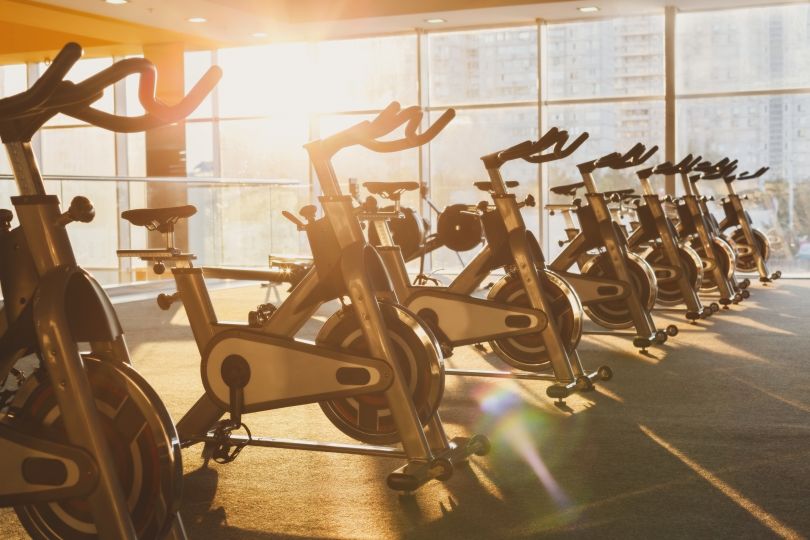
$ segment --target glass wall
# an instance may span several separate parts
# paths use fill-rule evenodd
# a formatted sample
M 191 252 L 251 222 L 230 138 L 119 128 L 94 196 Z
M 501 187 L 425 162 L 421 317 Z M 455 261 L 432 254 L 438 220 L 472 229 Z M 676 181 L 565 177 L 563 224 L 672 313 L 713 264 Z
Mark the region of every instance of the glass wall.
M 566 159 L 549 163 L 547 167 L 548 186 L 553 187 L 581 181 L 576 164 L 613 152 L 626 151 L 639 142 L 649 147 L 656 145 L 660 147 L 659 158 L 663 155 L 665 125 L 664 106 L 664 16 L 642 16 L 607 20 L 550 25 L 548 29 L 547 48 L 548 105 L 546 109 L 547 125 L 569 130 L 572 140 L 584 131 L 590 136 L 580 149 Z M 606 170 L 596 172 L 597 185 L 604 190 L 636 187 L 637 181 L 632 172 Z M 547 230 L 548 254 L 552 259 L 560 250 L 556 240 L 565 238 L 563 218 L 558 214 L 549 218 Z M 549 203 L 571 203 L 571 198 L 549 193 Z
M 740 170 L 756 170 L 763 165 L 771 169 L 762 178 L 736 184 L 737 192 L 749 194 L 748 208 L 756 225 L 769 235 L 773 245 L 775 262 L 772 266 L 790 273 L 807 273 L 810 269 L 810 115 L 810 5 L 798 4 L 772 7 L 682 14 L 678 17 L 676 86 L 679 95 L 677 125 L 679 155 L 692 152 L 714 161 L 727 156 L 740 160 Z M 726 192 L 723 182 L 705 185 L 704 191 L 724 196 Z
M 448 106 L 457 109 L 456 118 L 431 145 L 403 153 L 377 154 L 358 147 L 339 153 L 333 162 L 340 181 L 418 180 L 439 209 L 453 203 L 475 203 L 488 196 L 473 189 L 472 182 L 487 178 L 480 156 L 538 136 L 552 126 L 591 137 L 575 155 L 541 168 L 521 161 L 504 167 L 505 178 L 519 180 L 518 196 L 532 194 L 546 204 L 569 201 L 546 191 L 548 187 L 580 181 L 575 164 L 642 143 L 661 147 L 655 160 L 663 160 L 665 125 L 664 15 L 660 15 L 464 30 L 447 30 L 387 36 L 186 53 L 186 81 L 190 87 L 212 63 L 223 67 L 223 81 L 186 123 L 187 176 L 197 179 L 231 179 L 239 185 L 217 187 L 189 185 L 189 201 L 200 209 L 191 222 L 191 247 L 205 264 L 264 266 L 267 254 L 308 254 L 307 239 L 279 214 L 312 203 L 320 190 L 303 145 L 372 117 L 392 100 L 422 107 L 434 121 Z M 753 195 L 748 204 L 755 221 L 773 237 L 776 255 L 787 270 L 810 271 L 810 10 L 808 4 L 678 14 L 676 20 L 676 154 L 698 153 L 711 160 L 730 155 L 739 159 L 743 168 L 772 167 L 761 180 L 739 188 Z M 117 137 L 62 116 L 51 121 L 37 142 L 45 174 L 144 176 L 145 170 L 144 135 Z M 72 229 L 86 266 L 114 269 L 119 188 L 115 182 L 56 185 L 63 199 L 81 191 L 100 201 L 97 222 Z M 546 243 L 549 257 L 557 253 L 556 239 L 563 235 L 558 216 L 544 221 L 541 208 L 524 210 L 526 221 Z M 0 95 L 21 90 L 26 85 L 26 66 L 0 67 Z M 606 189 L 635 186 L 631 172 L 601 172 L 596 181 Z M 437 253 L 432 260 L 433 269 L 457 270 L 471 254 Z M 81 61 L 71 75 L 80 78 L 110 64 L 110 58 Z M 127 111 L 139 113 L 135 78 L 125 84 Z M 129 205 L 145 204 L 145 183 L 129 184 Z M 109 92 L 97 105 L 112 111 L 113 97 Z M 142 231 L 132 230 L 132 245 L 145 244 Z M 417 194 L 404 197 L 406 205 L 420 205 Z M 435 223 L 426 203 L 420 206 L 424 216 Z M 0 156 L 0 174 L 9 172 L 4 156 Z

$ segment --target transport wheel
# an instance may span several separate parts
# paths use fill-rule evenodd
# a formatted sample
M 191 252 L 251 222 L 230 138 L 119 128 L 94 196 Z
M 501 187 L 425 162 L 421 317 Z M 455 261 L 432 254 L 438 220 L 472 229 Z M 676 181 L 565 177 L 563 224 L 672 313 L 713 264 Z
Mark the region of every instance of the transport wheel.
M 165 534 L 165 529 L 174 518 L 179 505 L 183 475 L 179 442 L 174 425 L 158 396 L 131 367 L 116 361 L 105 361 L 85 355 L 84 364 L 122 488 L 138 538 L 158 538 Z M 87 540 L 99 538 L 87 500 L 81 499 L 65 499 L 55 502 L 14 507 L 25 530 L 35 539 L 54 539 Z M 20 390 L 11 406 L 10 421 L 21 430 L 59 442 L 68 443 L 55 393 L 46 373 L 39 369 Z
M 714 257 L 722 273 L 729 279 L 734 276 L 735 258 L 735 252 L 731 245 L 725 240 L 721 238 L 715 238 L 713 246 Z M 704 272 L 700 290 L 701 292 L 710 293 L 718 290 L 718 286 L 713 277 L 713 272 Z M 705 252 L 702 245 L 699 241 L 695 241 L 692 246 L 701 258 L 705 258 Z
M 560 276 L 551 270 L 538 269 L 541 277 L 541 288 L 551 303 L 552 309 L 562 342 L 569 353 L 575 350 L 581 338 L 583 314 L 582 306 L 572 287 Z M 495 353 L 508 364 L 518 369 L 535 372 L 550 369 L 550 360 L 540 332 L 490 341 L 489 343 Z M 489 290 L 488 299 L 498 302 L 521 307 L 529 307 L 530 303 L 519 275 L 511 272 L 502 278 Z
M 600 326 L 610 329 L 624 329 L 633 326 L 632 316 L 626 300 L 614 300 L 614 301 L 595 303 L 585 306 L 584 310 L 590 319 Z M 645 260 L 633 253 L 628 253 L 627 264 L 634 287 L 639 294 L 643 306 L 648 310 L 653 309 L 656 299 L 658 286 L 653 269 Z M 615 275 L 607 253 L 601 253 L 590 260 L 582 268 L 582 275 L 601 278 L 616 279 Z
M 444 389 L 444 362 L 437 342 L 434 336 L 415 315 L 400 306 L 381 302 L 380 306 L 391 343 L 406 387 L 409 391 L 419 418 L 423 425 L 427 424 L 433 417 L 439 405 Z M 319 403 L 321 408 L 332 423 L 339 429 L 356 440 L 372 444 L 392 444 L 402 441 L 383 392 L 338 399 Z M 355 354 L 368 354 L 368 347 L 354 311 L 350 306 L 329 317 L 315 340 L 321 346 L 337 348 Z
M 703 270 L 701 261 L 699 256 L 692 247 L 684 246 L 678 246 L 678 251 L 682 269 L 686 274 L 687 278 L 695 291 L 699 290 L 700 285 L 703 277 Z M 672 306 L 684 303 L 684 299 L 677 281 L 658 282 L 657 304 L 667 306 Z M 645 256 L 645 260 L 654 267 L 657 265 L 668 265 L 669 263 L 663 248 L 659 246 L 657 246 Z
M 736 248 L 736 270 L 743 272 L 756 272 L 757 269 L 755 257 L 753 251 L 749 245 L 741 228 L 736 228 L 730 237 Z M 752 231 L 756 245 L 755 247 L 766 262 L 770 258 L 770 246 L 767 237 L 758 229 L 752 228 Z

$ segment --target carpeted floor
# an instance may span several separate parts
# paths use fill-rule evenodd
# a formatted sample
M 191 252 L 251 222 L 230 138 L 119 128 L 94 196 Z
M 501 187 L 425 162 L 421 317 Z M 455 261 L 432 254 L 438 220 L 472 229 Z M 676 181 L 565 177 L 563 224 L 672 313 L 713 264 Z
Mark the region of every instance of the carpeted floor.
M 679 322 L 681 334 L 647 356 L 639 355 L 627 340 L 613 336 L 585 336 L 579 350 L 586 366 L 611 365 L 616 376 L 594 393 L 568 398 L 566 410 L 555 407 L 545 395 L 544 383 L 449 377 L 441 413 L 451 436 L 484 432 L 493 440 L 493 453 L 457 470 L 449 483 L 430 483 L 411 497 L 401 497 L 385 488 L 385 475 L 400 464 L 398 460 L 253 448 L 246 449 L 235 463 L 201 468 L 198 446 L 184 453 L 186 476 L 183 516 L 191 539 L 348 538 L 474 539 L 479 538 L 753 538 L 810 536 L 810 335 L 810 281 L 783 281 L 768 289 L 754 284 L 751 300 L 694 327 L 669 312 L 656 315 L 660 325 Z M 197 352 L 182 309 L 162 313 L 152 301 L 121 304 L 118 308 L 137 367 L 159 392 L 177 420 L 201 394 Z M 245 417 L 255 434 L 347 441 L 324 417 L 317 406 L 305 406 Z M 248 287 L 214 292 L 214 299 L 220 318 L 244 320 L 247 310 L 264 301 L 265 289 Z M 490 356 L 465 346 L 447 362 L 454 366 L 500 365 Z M 0 510 L 0 539 L 26 537 L 10 510 Z

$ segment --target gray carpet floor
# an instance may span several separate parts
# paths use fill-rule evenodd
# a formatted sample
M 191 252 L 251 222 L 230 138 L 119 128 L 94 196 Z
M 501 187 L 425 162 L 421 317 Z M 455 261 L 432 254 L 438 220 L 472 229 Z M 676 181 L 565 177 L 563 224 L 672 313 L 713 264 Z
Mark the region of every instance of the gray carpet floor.
M 429 484 L 408 498 L 387 490 L 385 475 L 400 464 L 397 460 L 248 447 L 234 463 L 203 468 L 198 446 L 184 451 L 185 493 L 183 516 L 191 539 L 354 538 L 464 539 L 485 538 L 755 538 L 810 536 L 810 317 L 810 281 L 783 281 L 770 288 L 754 285 L 752 299 L 693 327 L 672 312 L 656 313 L 660 325 L 678 322 L 681 334 L 647 356 L 637 353 L 626 339 L 613 336 L 585 336 L 579 350 L 586 366 L 610 365 L 616 377 L 595 392 L 569 398 L 562 409 L 545 397 L 545 383 L 449 377 L 441 412 L 450 436 L 487 433 L 494 445 L 491 454 L 458 469 L 450 482 Z M 197 352 L 182 307 L 160 312 L 151 300 L 118 305 L 137 368 L 161 394 L 174 418 L 179 418 L 202 393 Z M 324 417 L 317 406 L 303 406 L 245 417 L 254 434 L 349 442 Z M 264 300 L 265 290 L 253 286 L 213 292 L 215 304 L 221 319 L 245 320 L 247 310 Z M 490 355 L 464 346 L 447 363 L 452 366 L 503 367 Z M 0 511 L 0 539 L 26 537 L 9 509 Z M 314 319 L 306 332 L 311 334 L 320 322 Z

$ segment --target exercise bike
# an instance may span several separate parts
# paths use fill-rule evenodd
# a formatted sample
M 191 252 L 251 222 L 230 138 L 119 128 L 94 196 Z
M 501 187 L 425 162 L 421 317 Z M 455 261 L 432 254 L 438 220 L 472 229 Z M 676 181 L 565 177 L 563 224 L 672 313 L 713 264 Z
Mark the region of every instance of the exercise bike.
M 736 176 L 730 175 L 723 178 L 728 194 L 721 202 L 725 216 L 719 224 L 719 228 L 727 238 L 731 239 L 735 247 L 736 261 L 735 267 L 740 272 L 758 272 L 760 282 L 766 284 L 781 277 L 781 270 L 770 274 L 766 265 L 770 255 L 770 243 L 768 237 L 761 231 L 753 226 L 750 215 L 744 208 L 742 203 L 743 197 L 737 194 L 733 182 L 738 181 L 756 179 L 763 175 L 769 168 L 764 166 L 754 173 L 744 172 Z
M 718 302 L 725 309 L 729 309 L 730 304 L 737 304 L 751 295 L 747 288 L 751 281 L 746 278 L 738 282 L 735 273 L 735 253 L 733 248 L 720 232 L 717 222 L 708 207 L 709 198 L 702 195 L 697 183 L 701 178 L 706 179 L 720 178 L 731 171 L 737 164 L 726 158 L 714 164 L 698 158 L 687 164 L 680 164 L 678 170 L 684 190 L 684 195 L 674 203 L 678 214 L 677 234 L 681 241 L 690 244 L 700 256 L 704 270 L 701 291 L 705 293 L 718 292 L 720 297 Z M 690 176 L 693 171 L 698 173 Z
M 204 271 L 192 265 L 194 257 L 173 246 L 174 223 L 195 213 L 194 206 L 126 211 L 121 216 L 134 224 L 163 232 L 167 239 L 166 249 L 120 250 L 119 256 L 135 256 L 154 264 L 170 263 L 178 292 L 160 297 L 159 305 L 166 310 L 177 299 L 182 301 L 201 355 L 201 371 L 205 393 L 177 425 L 183 447 L 204 442 L 204 455 L 222 463 L 233 461 L 246 445 L 403 458 L 407 463 L 387 476 L 388 487 L 408 493 L 432 479 L 448 480 L 457 464 L 489 450 L 485 436 L 447 438 L 437 410 L 444 387 L 443 357 L 433 335 L 412 313 L 398 304 L 395 290 L 377 251 L 366 242 L 351 197 L 343 195 L 330 160 L 340 150 L 357 144 L 381 153 L 417 148 L 433 139 L 455 115 L 450 109 L 422 134 L 415 133 L 423 115 L 417 107 L 402 109 L 395 101 L 371 122 L 362 122 L 337 134 L 305 145 L 321 186 L 323 215 L 318 219 L 315 205 L 306 205 L 300 212 L 304 221 L 286 211 L 282 214 L 307 234 L 313 255 L 313 266 L 278 307 L 268 307 L 248 324 L 219 322 L 204 282 Z M 244 424 L 243 414 L 318 402 L 328 419 L 340 430 L 366 445 L 329 443 L 253 436 Z M 323 303 L 339 298 L 344 307 L 325 321 L 313 345 L 294 337 Z M 378 141 L 405 124 L 405 137 L 391 141 Z M 275 281 L 283 279 L 269 271 L 260 280 Z M 384 445 L 402 443 L 402 449 Z
M 678 243 L 676 230 L 667 215 L 661 199 L 652 187 L 651 178 L 655 175 L 676 175 L 680 167 L 693 163 L 693 157 L 689 155 L 676 165 L 667 162 L 654 167 L 639 170 L 636 174 L 642 186 L 643 196 L 634 199 L 634 208 L 637 218 L 637 225 L 628 236 L 628 246 L 631 250 L 644 253 L 644 258 L 654 269 L 658 284 L 657 303 L 667 306 L 685 304 L 686 308 L 685 316 L 691 322 L 708 317 L 719 309 L 718 305 L 703 306 L 697 292 L 702 281 L 703 267 L 699 255 L 689 245 Z
M 562 211 L 565 217 L 567 237 L 561 244 L 566 246 L 549 267 L 571 283 L 580 299 L 589 318 L 604 328 L 615 330 L 635 327 L 634 346 L 644 351 L 653 344 L 663 344 L 669 336 L 678 335 L 677 325 L 670 325 L 665 329 L 657 329 L 650 313 L 656 301 L 657 285 L 654 271 L 644 259 L 628 250 L 626 236 L 612 219 L 608 197 L 597 189 L 593 174 L 596 170 L 606 168 L 618 170 L 641 165 L 657 151 L 657 146 L 647 151 L 643 144 L 638 144 L 624 155 L 615 153 L 578 165 L 583 182 L 551 188 L 552 193 L 574 196 L 579 189 L 585 188 L 587 204 L 583 205 L 578 198 L 573 205 L 546 205 L 550 212 Z M 579 267 L 580 275 L 569 270 L 575 266 Z M 579 228 L 573 222 L 572 213 L 576 214 Z
M 390 212 L 399 213 L 401 193 L 420 188 L 417 182 L 370 182 L 363 184 L 369 192 L 391 201 L 394 205 L 380 212 L 372 196 L 366 202 L 369 235 L 379 252 L 392 278 L 400 302 L 426 322 L 448 354 L 457 346 L 488 341 L 496 354 L 513 367 L 530 373 L 458 369 L 447 369 L 445 373 L 457 375 L 550 380 L 554 382 L 547 390 L 547 395 L 561 400 L 578 389 L 591 389 L 595 379 L 609 380 L 613 374 L 606 365 L 591 373 L 583 370 L 576 351 L 582 329 L 582 309 L 574 292 L 564 279 L 547 269 L 539 244 L 533 234 L 527 230 L 520 211 L 522 207 L 535 205 L 531 195 L 521 202 L 507 190 L 516 186 L 517 182 L 504 182 L 499 169 L 508 161 L 520 159 L 537 164 L 567 157 L 585 141 L 587 134 L 568 145 L 568 133 L 554 128 L 537 141 L 528 141 L 482 158 L 490 178 L 490 182 L 476 182 L 474 186 L 492 196 L 495 205 L 483 202 L 476 206 L 466 207 L 464 213 L 481 222 L 487 242 L 448 287 L 411 285 L 402 251 L 389 227 Z M 491 288 L 486 300 L 471 296 L 493 272 L 506 268 L 506 275 Z M 537 373 L 551 368 L 552 374 Z M 419 250 L 408 247 L 409 252 L 414 254 Z
M 121 132 L 142 131 L 182 120 L 196 108 L 219 79 L 219 69 L 211 69 L 179 105 L 170 108 L 154 100 L 156 68 L 145 59 L 126 59 L 77 84 L 62 79 L 83 54 L 80 46 L 71 42 L 63 48 L 37 82 L 25 92 L 0 100 L 0 138 L 5 146 L 20 194 L 11 198 L 20 224 L 12 229 L 13 212 L 0 209 L 0 280 L 4 301 L 0 321 L 0 384 L 13 374 L 18 388 L 3 393 L 6 401 L 0 404 L 0 506 L 12 506 L 30 536 L 45 539 L 87 539 L 186 538 L 178 511 L 183 473 L 178 438 L 172 421 L 158 396 L 133 368 L 120 324 L 107 294 L 89 273 L 77 265 L 66 227 L 70 222 L 91 222 L 95 212 L 88 198 L 75 197 L 66 212 L 61 212 L 58 197 L 47 194 L 30 141 L 34 133 L 59 112 L 101 128 Z M 120 117 L 94 109 L 91 105 L 102 96 L 104 89 L 132 74 L 139 74 L 139 97 L 147 113 L 140 117 Z M 32 369 L 20 368 L 20 360 Z

